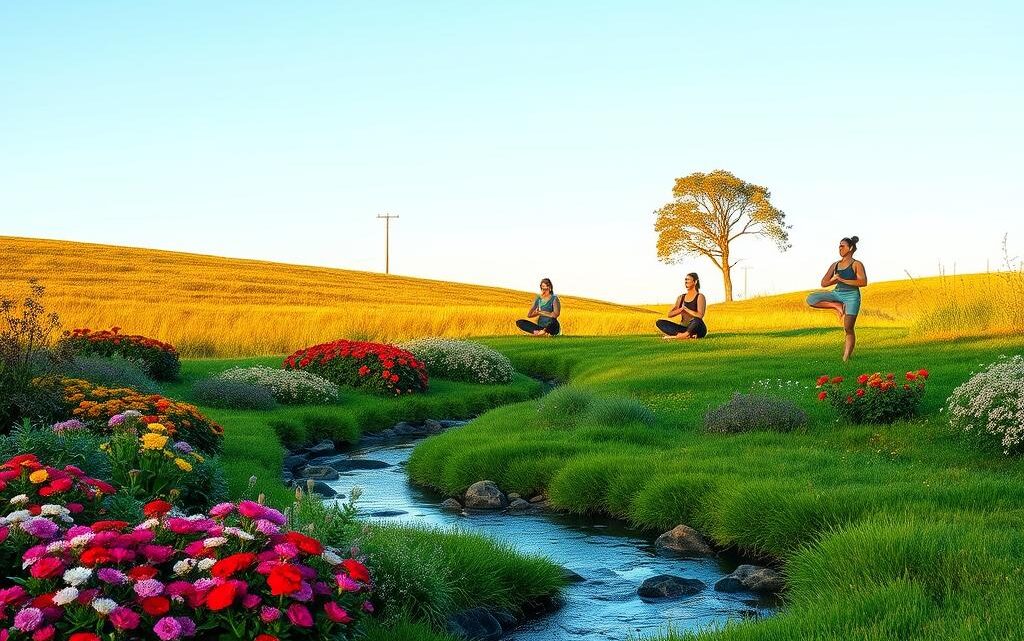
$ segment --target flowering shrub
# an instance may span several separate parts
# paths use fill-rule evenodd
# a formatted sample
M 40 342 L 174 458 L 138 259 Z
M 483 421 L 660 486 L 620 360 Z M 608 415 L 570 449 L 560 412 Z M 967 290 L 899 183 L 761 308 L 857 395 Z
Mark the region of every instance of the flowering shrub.
M 200 404 L 209 407 L 234 409 L 271 410 L 277 408 L 277 402 L 272 393 L 268 388 L 259 385 L 244 381 L 227 380 L 218 378 L 210 378 L 198 381 L 193 385 L 191 398 Z
M 269 389 L 277 401 L 284 404 L 329 404 L 337 402 L 339 393 L 338 386 L 329 380 L 305 370 L 295 370 L 277 369 L 265 366 L 238 367 L 227 370 L 217 375 L 218 379 L 251 383 Z
M 400 346 L 422 361 L 430 375 L 454 381 L 463 381 L 487 384 L 508 383 L 512 381 L 515 370 L 510 360 L 498 351 L 476 342 L 438 338 L 427 338 L 406 343 Z
M 141 415 L 136 412 L 129 411 L 110 419 L 115 424 L 113 438 L 99 447 L 110 456 L 112 481 L 137 499 L 166 498 L 176 502 L 183 494 L 187 504 L 192 502 L 194 492 L 189 492 L 187 480 L 193 472 L 195 467 L 205 463 L 205 459 L 186 442 L 171 439 L 165 426 L 160 423 L 145 423 Z
M 807 416 L 794 402 L 784 399 L 761 395 L 735 393 L 729 401 L 705 413 L 704 426 L 707 431 L 723 433 L 737 433 L 758 430 L 788 432 L 806 426 Z
M 897 380 L 894 373 L 883 374 L 879 373 L 860 375 L 856 380 L 857 386 L 850 390 L 843 389 L 844 378 L 840 376 L 834 377 L 823 375 L 817 381 L 816 388 L 820 390 L 817 395 L 819 401 L 827 401 L 845 418 L 854 423 L 887 423 L 916 416 L 925 390 L 925 383 L 930 373 L 926 369 L 907 372 L 901 380 Z
M 1010 358 L 1005 358 L 991 364 L 955 389 L 947 400 L 950 423 L 954 428 L 989 439 L 998 441 L 1006 454 L 1020 452 L 1024 447 L 1024 356 L 1017 355 Z
M 120 327 L 114 327 L 110 330 L 92 330 L 83 328 L 65 332 L 61 342 L 73 353 L 81 355 L 91 355 L 109 357 L 118 355 L 128 360 L 141 362 L 155 380 L 166 381 L 177 379 L 180 369 L 180 362 L 178 352 L 172 345 L 153 339 L 138 335 L 120 334 Z
M 80 379 L 38 379 L 37 384 L 43 386 L 55 386 L 62 391 L 67 410 L 73 417 L 97 427 L 102 431 L 109 432 L 118 422 L 110 423 L 115 416 L 122 415 L 127 411 L 135 411 L 147 418 L 147 423 L 161 423 L 167 428 L 169 436 L 186 441 L 200 451 L 213 454 L 222 450 L 223 428 L 203 415 L 194 405 L 170 400 L 155 394 L 143 394 L 129 388 L 109 388 L 101 387 Z
M 271 641 L 313 638 L 349 638 L 355 619 L 374 608 L 368 599 L 372 579 L 365 565 L 353 558 L 346 558 L 307 535 L 286 529 L 286 517 L 276 510 L 251 501 L 217 504 L 208 513 L 189 517 L 170 516 L 167 502 L 153 501 L 144 508 L 148 519 L 133 527 L 123 521 L 103 521 L 40 533 L 40 543 L 26 550 L 21 557 L 28 577 L 18 585 L 0 591 L 0 619 L 8 623 L 9 639 L 76 639 L 94 641 L 117 638 L 174 640 L 183 637 Z
M 357 341 L 339 340 L 302 349 L 289 356 L 284 362 L 285 369 L 309 371 L 338 384 L 389 394 L 408 394 L 425 391 L 428 385 L 428 375 L 423 363 L 410 353 L 395 346 Z
M 69 465 L 61 469 L 42 464 L 34 454 L 22 454 L 12 457 L 0 465 L 0 525 L 0 566 L 5 573 L 20 565 L 21 560 L 13 558 L 14 552 L 26 549 L 56 532 L 62 523 L 68 523 L 76 514 L 86 519 L 98 515 L 102 498 L 117 491 L 110 484 L 87 476 L 79 468 Z

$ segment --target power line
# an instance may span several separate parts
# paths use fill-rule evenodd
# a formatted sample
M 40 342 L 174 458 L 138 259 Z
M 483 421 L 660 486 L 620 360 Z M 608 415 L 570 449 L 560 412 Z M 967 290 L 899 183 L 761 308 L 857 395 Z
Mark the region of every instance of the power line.
M 389 273 L 389 237 L 390 219 L 399 219 L 399 215 L 386 214 L 382 215 L 377 215 L 377 219 L 385 219 L 385 272 L 387 276 Z

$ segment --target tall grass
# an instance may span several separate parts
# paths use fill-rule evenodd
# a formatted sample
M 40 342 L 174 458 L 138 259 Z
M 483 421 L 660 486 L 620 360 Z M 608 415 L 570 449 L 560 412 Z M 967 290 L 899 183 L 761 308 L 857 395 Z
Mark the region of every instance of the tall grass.
M 60 313 L 65 326 L 103 328 L 117 325 L 128 331 L 170 341 L 187 357 L 236 356 L 289 353 L 302 346 L 343 337 L 393 342 L 425 336 L 456 337 L 517 334 L 513 321 L 525 315 L 534 294 L 514 290 L 353 271 L 132 248 L 48 240 L 0 237 L 0 255 L 5 263 L 0 275 L 0 291 L 19 289 L 30 276 L 47 286 L 47 303 Z M 657 316 L 647 310 L 563 295 L 565 331 L 579 336 L 648 332 Z

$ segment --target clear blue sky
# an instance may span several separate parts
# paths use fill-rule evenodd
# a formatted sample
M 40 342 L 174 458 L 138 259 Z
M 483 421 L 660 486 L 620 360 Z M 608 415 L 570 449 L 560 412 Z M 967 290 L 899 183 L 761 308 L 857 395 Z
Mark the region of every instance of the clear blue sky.
M 381 271 L 383 267 L 383 225 L 373 217 L 387 210 L 402 216 L 392 227 L 392 272 L 529 289 L 549 275 L 560 291 L 628 302 L 671 300 L 685 271 L 698 270 L 712 300 L 721 296 L 721 278 L 703 258 L 672 267 L 656 262 L 652 212 L 669 198 L 674 177 L 722 167 L 771 189 L 774 203 L 789 214 L 794 249 L 779 255 L 768 242 L 742 242 L 737 249 L 750 265 L 750 294 L 814 288 L 842 236 L 858 234 L 869 276 L 878 279 L 952 271 L 979 271 L 997 264 L 1002 233 L 1024 254 L 1021 190 L 1024 98 L 1024 4 L 1008 2 L 413 2 L 67 2 L 0 3 L 0 234 L 71 239 Z

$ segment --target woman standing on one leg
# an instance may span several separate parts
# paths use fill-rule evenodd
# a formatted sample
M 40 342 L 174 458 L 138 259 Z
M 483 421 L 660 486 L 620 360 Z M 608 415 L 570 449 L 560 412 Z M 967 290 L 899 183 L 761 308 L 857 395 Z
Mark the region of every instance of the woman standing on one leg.
M 523 331 L 536 337 L 553 336 L 560 334 L 560 324 L 558 320 L 560 313 L 560 301 L 553 291 L 551 279 L 545 278 L 540 283 L 541 293 L 535 300 L 528 314 L 528 318 L 537 318 L 536 322 L 524 319 L 516 321 L 516 325 Z
M 816 308 L 833 310 L 843 324 L 845 332 L 845 343 L 843 360 L 847 362 L 852 355 L 856 343 L 855 326 L 861 303 L 860 289 L 868 284 L 864 264 L 854 258 L 859 240 L 857 236 L 841 239 L 839 247 L 840 260 L 832 264 L 826 272 L 821 282 L 822 287 L 836 286 L 830 291 L 813 293 L 806 299 L 809 305 Z
M 689 273 L 684 280 L 686 291 L 678 297 L 674 306 L 668 313 L 669 319 L 679 316 L 684 325 L 663 319 L 656 322 L 657 328 L 664 333 L 663 339 L 696 339 L 703 338 L 707 333 L 707 329 L 704 319 L 706 312 L 706 297 L 699 292 L 700 287 L 699 278 L 696 273 Z

